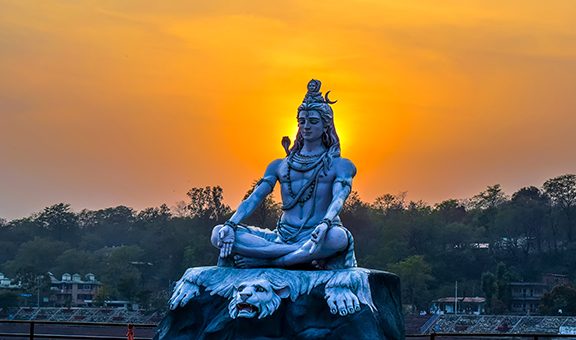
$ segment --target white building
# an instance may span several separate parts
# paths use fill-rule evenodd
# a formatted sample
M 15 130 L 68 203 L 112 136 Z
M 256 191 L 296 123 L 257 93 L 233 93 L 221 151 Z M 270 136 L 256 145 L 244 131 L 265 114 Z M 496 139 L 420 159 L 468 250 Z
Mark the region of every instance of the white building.
M 13 284 L 11 279 L 7 277 L 2 273 L 0 273 L 0 289 L 19 289 L 21 288 L 21 284 L 19 283 Z

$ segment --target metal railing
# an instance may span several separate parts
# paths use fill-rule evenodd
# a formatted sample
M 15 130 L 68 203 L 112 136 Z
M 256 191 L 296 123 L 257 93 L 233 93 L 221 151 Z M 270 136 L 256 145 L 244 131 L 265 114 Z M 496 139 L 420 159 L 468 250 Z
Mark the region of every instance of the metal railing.
M 412 334 L 406 335 L 406 338 L 428 339 L 433 340 L 440 340 L 448 338 L 463 339 L 478 339 L 482 338 L 489 339 L 503 339 L 507 338 L 540 340 L 557 338 L 576 339 L 576 335 L 562 334 L 540 334 L 518 333 L 449 333 L 433 333 L 429 334 Z
M 432 324 L 436 322 L 440 317 L 442 315 L 438 314 L 433 314 L 425 323 L 425 324 L 420 327 L 420 333 L 427 333 L 427 331 L 431 328 Z
M 151 330 L 157 328 L 156 324 L 111 323 L 89 322 L 79 322 L 36 320 L 0 320 L 0 324 L 8 324 L 13 326 L 14 330 L 10 331 L 0 331 L 0 338 L 26 338 L 31 340 L 36 339 L 56 339 L 115 340 L 152 340 L 152 337 L 143 337 L 133 336 L 140 330 L 147 330 L 147 333 L 151 333 Z M 67 326 L 90 328 L 100 328 L 104 327 L 111 328 L 117 328 L 118 333 L 124 328 L 126 335 L 91 335 L 88 333 L 94 333 L 94 329 L 87 331 L 83 334 L 62 334 L 62 327 L 59 331 L 57 326 Z M 56 332 L 45 332 L 50 329 L 39 330 L 40 326 L 56 328 Z
M 0 320 L 0 324 L 12 324 L 26 329 L 27 331 L 20 330 L 11 332 L 0 332 L 0 338 L 26 338 L 31 340 L 36 339 L 66 339 L 89 340 L 152 340 L 152 337 L 143 337 L 133 336 L 133 334 L 137 334 L 139 330 L 145 330 L 149 333 L 158 326 L 154 324 L 107 323 L 93 322 L 51 321 L 37 320 Z M 508 338 L 513 339 L 523 339 L 540 340 L 557 338 L 570 339 L 576 339 L 576 335 L 560 334 L 539 334 L 517 333 L 432 333 L 430 334 L 408 334 L 405 338 L 412 339 L 427 339 L 431 340 L 454 339 L 504 339 Z M 103 328 L 102 327 L 125 329 L 127 335 L 112 335 L 64 334 L 51 332 L 47 333 L 42 333 L 38 332 L 40 326 L 65 326 Z

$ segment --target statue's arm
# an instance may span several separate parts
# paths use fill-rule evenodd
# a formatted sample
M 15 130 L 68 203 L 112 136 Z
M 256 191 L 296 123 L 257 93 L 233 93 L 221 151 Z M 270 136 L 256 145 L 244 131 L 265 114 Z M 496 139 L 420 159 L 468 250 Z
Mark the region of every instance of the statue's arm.
M 356 168 L 352 162 L 347 159 L 339 159 L 339 161 L 336 165 L 336 177 L 332 189 L 332 200 L 324 217 L 325 220 L 333 221 L 338 216 L 343 206 L 345 201 L 351 192 L 352 182 L 353 177 L 356 175 Z
M 273 191 L 275 184 L 278 179 L 277 171 L 283 159 L 278 159 L 269 164 L 263 176 L 251 194 L 245 200 L 241 202 L 236 211 L 232 216 L 229 221 L 235 224 L 241 223 L 243 219 L 244 219 L 251 215 L 254 211 L 269 194 Z
M 310 255 L 314 253 L 319 249 L 318 245 L 322 243 L 333 220 L 337 217 L 341 210 L 347 197 L 348 197 L 351 191 L 352 180 L 356 173 L 356 169 L 353 163 L 346 159 L 339 159 L 335 162 L 336 176 L 332 188 L 332 200 L 322 221 L 317 225 L 315 229 L 311 234 L 311 240 L 313 244 L 309 251 Z

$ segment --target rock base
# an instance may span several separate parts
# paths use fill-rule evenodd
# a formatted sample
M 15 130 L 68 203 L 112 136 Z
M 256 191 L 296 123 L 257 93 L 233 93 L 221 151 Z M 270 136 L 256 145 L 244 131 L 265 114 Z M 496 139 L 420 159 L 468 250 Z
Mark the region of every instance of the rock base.
M 184 306 L 168 312 L 165 318 L 161 323 L 154 339 L 158 340 L 219 339 L 382 339 L 397 340 L 404 339 L 404 321 L 401 306 L 399 277 L 385 271 L 367 270 L 372 300 L 377 310 L 373 311 L 366 305 L 361 305 L 360 311 L 344 316 L 331 314 L 325 298 L 325 285 L 315 287 L 309 294 L 300 295 L 295 301 L 284 298 L 278 309 L 271 315 L 263 319 L 231 318 L 228 311 L 229 300 L 222 296 L 212 295 L 203 288 L 198 295 Z

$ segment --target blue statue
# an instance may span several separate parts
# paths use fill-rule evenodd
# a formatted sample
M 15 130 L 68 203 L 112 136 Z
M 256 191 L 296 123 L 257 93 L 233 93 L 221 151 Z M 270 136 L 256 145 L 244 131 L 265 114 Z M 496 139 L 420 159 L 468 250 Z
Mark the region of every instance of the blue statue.
M 213 228 L 210 242 L 220 250 L 218 266 L 189 268 L 175 286 L 169 303 L 170 311 L 158 329 L 156 339 L 225 338 L 323 339 L 403 339 L 403 321 L 400 297 L 400 281 L 394 274 L 357 267 L 352 234 L 342 225 L 339 214 L 350 192 L 356 169 L 352 162 L 340 156 L 340 146 L 333 119 L 332 102 L 320 92 L 321 83 L 317 80 L 311 80 L 297 115 L 299 129 L 293 147 L 286 136 L 282 141 L 287 157 L 271 162 L 250 196 L 244 200 L 228 221 Z M 242 223 L 273 190 L 278 181 L 280 185 L 283 212 L 274 231 L 246 225 Z
M 307 87 L 308 91 L 298 110 L 297 119 L 299 128 L 293 148 L 288 149 L 289 140 L 284 139 L 283 143 L 287 151 L 287 158 L 273 160 L 268 166 L 263 176 L 250 196 L 240 204 L 233 216 L 225 224 L 214 227 L 211 239 L 213 245 L 220 249 L 220 257 L 224 259 L 233 256 L 234 266 L 240 268 L 269 267 L 305 267 L 313 265 L 323 269 L 347 268 L 356 266 L 352 235 L 342 224 L 338 215 L 351 190 L 352 180 L 356 173 L 356 168 L 352 162 L 340 156 L 340 145 L 333 118 L 332 101 L 320 92 L 321 82 L 317 80 L 311 80 Z M 249 216 L 273 189 L 277 182 L 280 183 L 283 213 L 274 231 L 243 225 L 242 220 Z

